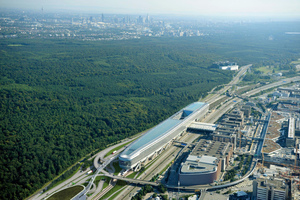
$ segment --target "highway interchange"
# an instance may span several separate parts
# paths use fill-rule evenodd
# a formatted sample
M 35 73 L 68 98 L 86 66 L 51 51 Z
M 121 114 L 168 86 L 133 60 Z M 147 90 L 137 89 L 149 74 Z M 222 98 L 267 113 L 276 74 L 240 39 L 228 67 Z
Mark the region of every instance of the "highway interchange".
M 87 176 L 86 172 L 77 172 L 74 176 L 48 191 L 47 191 L 42 194 L 40 192 L 29 198 L 30 199 L 43 199 L 53 193 L 68 187 L 73 183 L 80 184 L 90 179 L 89 183 L 84 191 L 85 195 L 89 190 L 94 180 L 98 173 L 102 172 L 106 165 L 116 158 L 118 153 L 122 151 L 124 148 L 118 150 L 117 154 L 104 158 L 107 153 L 116 147 L 124 144 L 136 138 L 136 137 L 126 140 L 125 140 L 118 144 L 108 148 L 98 153 L 94 158 L 94 165 L 98 171 L 92 176 Z M 300 81 L 300 76 L 284 79 L 279 81 L 261 86 L 244 93 L 240 97 L 232 96 L 224 102 L 221 102 L 217 109 L 214 110 L 206 116 L 203 122 L 214 123 L 224 114 L 233 108 L 237 104 L 241 102 L 243 98 L 248 98 L 263 91 L 293 82 Z M 149 181 L 156 174 L 160 173 L 166 166 L 170 164 L 181 149 L 174 145 L 172 145 L 161 154 L 152 165 L 143 172 L 138 178 L 140 181 Z M 225 92 L 231 89 L 233 85 L 237 84 L 245 73 L 252 65 L 242 66 L 240 70 L 230 83 L 226 85 L 219 91 L 209 95 L 200 101 L 206 102 L 211 104 L 223 98 Z M 124 187 L 124 190 L 119 193 L 117 199 L 130 199 L 140 188 L 132 184 Z M 200 136 L 198 134 L 187 133 L 180 139 L 187 143 L 191 143 Z M 256 165 L 256 160 L 252 164 L 252 170 L 249 171 L 244 178 L 230 184 L 232 185 L 242 181 L 252 173 Z M 263 143 L 263 139 L 257 146 L 256 153 L 260 153 Z M 190 189 L 203 189 L 205 190 L 213 188 L 211 187 L 191 187 Z M 260 135 L 264 140 L 266 129 L 265 125 Z M 112 177 L 122 179 L 121 177 L 117 177 L 106 173 L 108 177 Z M 105 162 L 100 165 L 99 163 L 99 159 Z M 123 179 L 129 182 L 134 182 L 134 181 L 127 179 Z M 169 188 L 178 188 L 173 186 Z M 186 188 L 180 187 L 181 190 Z M 224 186 L 217 186 L 219 187 L 225 187 Z

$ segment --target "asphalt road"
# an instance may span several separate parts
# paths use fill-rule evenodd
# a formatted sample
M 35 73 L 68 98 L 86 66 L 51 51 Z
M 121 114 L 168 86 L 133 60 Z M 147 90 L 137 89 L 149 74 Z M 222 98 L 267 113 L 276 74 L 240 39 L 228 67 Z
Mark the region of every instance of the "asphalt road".
M 73 183 L 71 182 L 76 182 L 83 178 L 88 170 L 84 172 L 77 172 L 74 176 L 43 194 L 39 193 L 28 199 L 39 199 L 46 198 L 47 194 L 51 194 L 56 191 L 69 187 Z M 234 98 L 225 103 L 216 111 L 207 116 L 203 121 L 210 123 L 214 123 L 220 117 L 230 109 L 234 107 L 235 104 L 239 103 L 242 99 Z M 235 84 L 239 81 L 241 77 L 251 65 L 246 66 L 242 67 L 240 72 L 233 79 L 229 84 L 219 91 L 219 94 L 215 94 L 211 95 L 204 99 L 207 102 L 212 103 L 216 101 L 221 98 L 221 94 L 227 90 L 230 89 L 231 85 Z M 267 85 L 257 88 L 246 93 L 241 96 L 248 97 L 258 93 L 260 91 L 275 87 L 295 81 L 299 81 L 300 77 L 292 77 L 294 78 L 289 78 Z M 104 156 L 111 150 L 140 136 L 142 133 L 134 138 L 129 139 L 125 140 L 120 143 L 110 147 L 96 154 L 94 158 L 94 163 L 95 167 L 99 167 L 98 159 L 103 160 L 109 159 L 112 155 L 105 159 Z M 153 168 L 158 170 L 152 170 L 153 176 L 158 171 L 164 168 L 169 162 L 163 163 L 156 162 L 160 166 L 159 168 L 157 164 L 153 164 Z M 170 150 L 174 152 L 174 148 L 172 147 L 167 150 L 163 153 L 166 153 L 166 157 L 170 156 Z M 135 187 L 130 186 L 126 186 L 131 188 L 125 191 L 130 191 Z M 130 193 L 134 193 L 138 190 L 135 190 L 129 193 L 127 192 L 127 197 Z M 144 178 L 148 177 L 152 178 L 151 173 Z M 118 152 L 122 151 L 124 149 L 120 149 Z M 142 174 L 139 178 L 143 178 Z M 196 138 L 195 136 L 190 138 Z M 146 173 L 147 175 L 147 170 Z
M 80 172 L 80 170 L 73 176 L 69 179 L 60 184 L 53 188 L 49 190 L 42 194 L 40 193 L 38 193 L 30 198 L 28 199 L 35 200 L 40 200 L 48 196 L 53 193 L 58 191 L 69 187 L 73 185 L 72 184 L 73 182 L 77 182 L 81 179 L 85 177 L 86 177 L 86 173 L 89 171 L 89 167 L 86 171 L 82 172 Z

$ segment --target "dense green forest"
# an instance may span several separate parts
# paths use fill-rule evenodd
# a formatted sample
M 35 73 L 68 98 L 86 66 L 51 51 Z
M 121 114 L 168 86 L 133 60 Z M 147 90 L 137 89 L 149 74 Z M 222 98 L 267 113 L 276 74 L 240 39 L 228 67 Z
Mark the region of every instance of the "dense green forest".
M 299 57 L 299 37 L 289 36 L 277 30 L 277 25 L 272 29 L 265 27 L 264 31 L 256 35 L 257 30 L 253 27 L 240 27 L 231 34 L 219 35 L 212 35 L 208 37 L 182 38 L 143 38 L 139 40 L 99 42 L 94 42 L 67 40 L 34 40 L 0 39 L 0 180 L 0 199 L 24 199 L 81 158 L 96 149 L 102 149 L 109 144 L 137 133 L 153 126 L 186 105 L 203 97 L 215 86 L 229 82 L 233 76 L 233 72 L 225 71 L 210 67 L 215 61 L 228 60 L 241 64 L 272 62 L 284 65 Z M 278 39 L 271 41 L 267 39 L 271 31 L 278 31 L 272 34 Z

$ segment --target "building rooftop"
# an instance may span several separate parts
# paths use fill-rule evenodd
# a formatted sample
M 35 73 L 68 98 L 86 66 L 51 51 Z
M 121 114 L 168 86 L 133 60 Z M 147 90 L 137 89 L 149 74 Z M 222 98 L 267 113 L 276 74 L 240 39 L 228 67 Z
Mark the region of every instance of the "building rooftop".
M 276 190 L 280 190 L 285 191 L 285 190 L 287 186 L 286 182 L 282 179 L 267 179 L 260 178 L 256 179 L 256 180 L 258 184 L 258 187 L 272 187 L 276 189 Z
M 220 158 L 226 155 L 230 150 L 231 143 L 220 142 L 218 141 L 207 140 L 201 139 L 198 143 L 193 150 L 190 155 L 199 156 L 199 155 L 210 156 L 218 158 Z
M 215 199 L 220 200 L 227 200 L 229 199 L 229 195 L 218 194 L 214 192 L 215 193 L 210 192 L 206 192 L 205 195 L 201 200 L 217 200 Z
M 294 138 L 295 136 L 295 119 L 294 118 L 290 118 L 289 121 L 288 134 L 288 138 Z
M 281 149 L 281 146 L 272 140 L 265 140 L 263 147 L 263 148 L 262 152 L 265 153 L 271 153 L 273 152 Z
M 186 128 L 184 127 L 179 127 L 184 120 L 186 118 L 193 113 L 194 113 L 202 109 L 206 103 L 198 102 L 194 102 L 173 115 L 169 118 L 151 129 L 141 137 L 135 141 L 124 150 L 120 156 L 122 156 L 122 158 L 129 158 L 144 148 L 148 146 L 151 148 L 150 146 L 159 142 L 163 142 L 164 138 L 174 137 L 173 135 L 178 133 L 178 131 L 172 131 L 179 128 L 181 132 L 182 131 Z
M 199 122 L 193 122 L 189 127 L 189 128 L 194 129 L 204 130 L 215 131 L 217 126 L 216 124 L 205 123 Z
M 217 159 L 216 157 L 208 156 L 199 156 L 189 155 L 186 161 L 182 164 L 181 173 L 196 173 L 194 172 L 200 173 L 204 173 L 213 172 L 217 170 Z
M 271 119 L 274 120 L 281 120 L 285 118 L 286 117 L 282 116 L 280 112 L 272 112 Z
M 283 117 L 280 113 L 272 112 L 271 118 L 268 128 L 266 136 L 267 139 L 272 139 L 280 137 L 281 121 L 282 123 L 282 120 L 286 117 Z
M 223 142 L 209 140 L 201 139 L 194 148 L 193 150 L 182 165 L 181 169 L 181 173 L 207 173 L 216 171 L 220 159 L 225 157 L 230 150 L 231 150 L 232 144 Z

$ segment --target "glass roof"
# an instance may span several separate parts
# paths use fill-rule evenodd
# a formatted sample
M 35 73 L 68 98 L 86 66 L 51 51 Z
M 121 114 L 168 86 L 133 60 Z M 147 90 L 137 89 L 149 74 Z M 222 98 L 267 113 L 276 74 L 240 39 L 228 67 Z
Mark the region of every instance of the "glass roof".
M 194 111 L 202 107 L 204 104 L 203 102 L 195 102 L 189 105 L 182 110 L 185 110 Z
M 128 147 L 121 155 L 125 155 L 129 156 L 133 152 L 149 143 L 150 143 L 156 140 L 162 136 L 166 134 L 177 125 L 181 123 L 182 121 L 183 120 L 169 118 L 153 128 L 137 140 L 130 145 Z M 189 105 L 180 111 L 190 111 L 192 112 L 187 112 L 188 115 L 201 108 L 205 103 L 200 102 L 196 102 Z
M 128 155 L 137 149 L 146 144 L 152 142 L 150 141 L 155 140 L 159 137 L 165 134 L 174 127 L 182 121 L 179 120 L 171 119 L 167 119 L 162 123 L 156 126 L 149 131 L 144 135 L 137 140 L 129 146 L 127 150 L 123 151 Z

